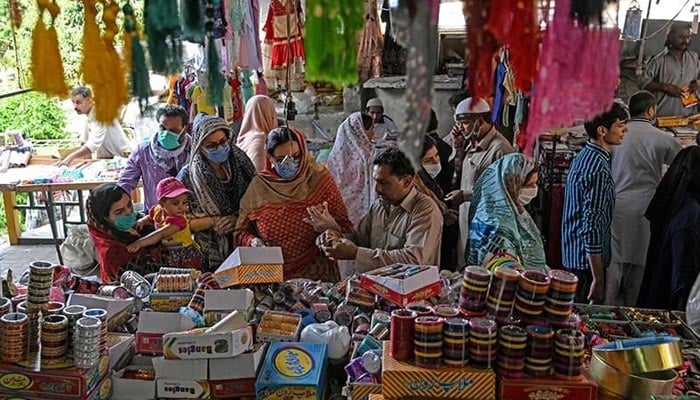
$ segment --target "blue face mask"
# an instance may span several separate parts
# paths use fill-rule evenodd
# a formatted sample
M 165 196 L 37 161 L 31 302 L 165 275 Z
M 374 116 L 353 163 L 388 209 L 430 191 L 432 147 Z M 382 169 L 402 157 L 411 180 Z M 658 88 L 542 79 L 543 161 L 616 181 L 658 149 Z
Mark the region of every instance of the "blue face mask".
M 290 163 L 284 163 L 276 162 L 274 163 L 276 172 L 282 179 L 289 180 L 295 177 L 299 169 L 300 165 L 300 160 L 294 160 Z
M 179 140 L 180 136 L 172 131 L 166 130 L 160 130 L 157 134 L 157 143 L 163 148 L 167 150 L 172 150 L 177 149 L 181 145 Z
M 132 209 L 131 215 L 119 215 L 114 218 L 114 227 L 118 230 L 123 231 L 127 231 L 133 227 L 136 223 L 136 219 L 137 215 L 136 211 Z
M 218 164 L 225 162 L 228 158 L 230 153 L 230 145 L 227 143 L 214 149 L 206 150 L 206 157 L 211 161 Z

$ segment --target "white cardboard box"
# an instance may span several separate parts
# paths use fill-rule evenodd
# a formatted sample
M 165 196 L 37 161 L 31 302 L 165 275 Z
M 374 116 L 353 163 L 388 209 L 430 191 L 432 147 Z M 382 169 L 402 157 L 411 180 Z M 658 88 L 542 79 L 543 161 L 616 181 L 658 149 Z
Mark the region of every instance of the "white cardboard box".
M 214 359 L 209 359 L 209 379 L 210 381 L 252 378 L 256 377 L 258 368 L 264 359 L 267 350 L 268 344 L 266 343 L 259 346 L 254 350 L 232 358 Z
M 153 358 L 153 365 L 157 379 L 186 380 L 208 380 L 208 360 L 202 359 L 174 360 L 169 360 L 162 357 Z
M 178 313 L 158 312 L 141 312 L 139 316 L 139 321 L 136 336 L 136 350 L 138 353 L 163 354 L 163 335 L 167 333 L 185 331 L 194 328 L 195 324 L 188 318 Z
M 238 247 L 233 251 L 214 273 L 214 277 L 220 287 L 225 288 L 236 285 L 247 284 L 254 284 L 277 283 L 284 281 L 283 274 L 283 267 L 284 261 L 282 251 L 280 247 Z
M 125 371 L 131 369 L 152 369 L 151 361 L 151 357 L 135 356 L 131 364 L 122 370 L 113 373 L 112 378 L 113 391 L 110 399 L 119 400 L 149 400 L 155 398 L 156 390 L 156 382 L 152 381 L 129 379 L 121 378 Z
M 244 314 L 244 318 L 247 322 L 250 314 L 253 310 L 254 293 L 249 289 L 243 289 L 239 290 L 207 290 L 204 294 L 204 315 L 205 321 L 208 326 L 214 324 L 233 311 L 240 311 Z
M 205 333 L 203 329 L 192 330 L 186 332 L 170 333 L 163 335 L 163 352 L 166 359 L 198 359 L 221 358 L 229 358 L 234 357 L 252 349 L 253 341 L 253 334 L 252 327 L 247 327 L 225 332 L 215 332 Z
M 113 330 L 128 320 L 133 312 L 134 298 L 124 299 L 117 299 L 108 297 L 104 297 L 90 294 L 72 293 L 69 298 L 65 306 L 76 305 L 83 305 L 89 309 L 94 308 L 99 308 L 107 310 L 108 330 Z
M 156 393 L 158 398 L 178 399 L 181 398 L 187 399 L 192 398 L 210 398 L 210 387 L 208 381 L 204 380 L 184 380 L 156 379 Z

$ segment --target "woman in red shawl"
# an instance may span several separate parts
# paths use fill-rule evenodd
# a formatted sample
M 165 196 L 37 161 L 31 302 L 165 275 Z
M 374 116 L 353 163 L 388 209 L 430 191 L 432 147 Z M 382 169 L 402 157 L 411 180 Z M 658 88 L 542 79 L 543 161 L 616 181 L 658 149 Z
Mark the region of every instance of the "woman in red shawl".
M 137 223 L 137 214 L 133 208 L 132 202 L 127 192 L 118 185 L 111 183 L 106 183 L 95 188 L 87 199 L 88 227 L 91 236 L 96 247 L 100 269 L 102 283 L 109 283 L 118 281 L 122 273 L 128 269 L 143 274 L 157 272 L 160 268 L 167 265 L 160 246 L 154 246 L 142 249 L 134 253 L 127 252 L 127 246 L 150 232 L 145 229 L 141 230 Z
M 307 151 L 305 138 L 301 132 L 285 127 L 270 130 L 266 143 L 267 158 L 264 170 L 254 177 L 241 201 L 235 236 L 236 243 L 240 246 L 281 246 L 284 258 L 284 280 L 295 278 L 306 278 L 328 282 L 337 282 L 340 278 L 337 262 L 321 255 L 315 243 L 318 234 L 328 228 L 327 226 L 315 226 L 308 220 L 309 214 L 323 213 L 325 207 L 337 223 L 336 228 L 343 232 L 349 232 L 352 228 L 342 198 L 328 170 L 314 161 Z

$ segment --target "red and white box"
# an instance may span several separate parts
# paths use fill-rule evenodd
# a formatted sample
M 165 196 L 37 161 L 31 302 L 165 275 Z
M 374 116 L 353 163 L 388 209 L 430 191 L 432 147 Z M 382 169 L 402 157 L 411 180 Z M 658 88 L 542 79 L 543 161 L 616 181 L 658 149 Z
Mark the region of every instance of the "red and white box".
M 576 381 L 572 381 L 557 379 L 553 377 L 531 378 L 511 378 L 499 377 L 499 394 L 501 399 L 517 400 L 548 399 L 587 400 L 598 400 L 598 385 L 590 378 L 584 374 L 580 380 Z
M 194 328 L 195 324 L 188 318 L 178 313 L 160 312 L 141 312 L 140 314 L 136 336 L 136 353 L 146 354 L 163 355 L 163 335 L 170 332 L 176 332 L 185 331 Z
M 394 264 L 389 266 L 378 269 L 362 274 L 360 278 L 360 286 L 365 289 L 401 307 L 403 307 L 412 302 L 423 300 L 440 295 L 441 285 L 439 275 L 439 268 L 434 266 Z M 398 278 L 396 274 L 392 275 L 390 271 L 401 271 L 401 269 L 416 272 L 404 277 Z

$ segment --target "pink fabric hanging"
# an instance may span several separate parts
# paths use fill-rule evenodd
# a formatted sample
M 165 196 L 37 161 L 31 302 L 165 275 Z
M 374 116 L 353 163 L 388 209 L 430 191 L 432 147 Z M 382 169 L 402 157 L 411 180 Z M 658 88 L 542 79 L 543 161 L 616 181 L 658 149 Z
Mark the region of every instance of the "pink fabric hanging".
M 554 17 L 545 34 L 538 65 L 527 129 L 527 136 L 525 152 L 531 154 L 537 136 L 551 129 L 570 125 L 576 121 L 587 120 L 609 109 L 612 104 L 619 74 L 619 29 L 592 28 L 579 26 L 570 16 L 571 0 L 557 0 Z

